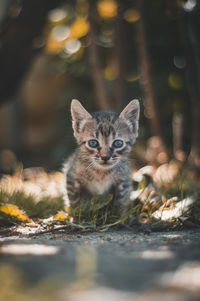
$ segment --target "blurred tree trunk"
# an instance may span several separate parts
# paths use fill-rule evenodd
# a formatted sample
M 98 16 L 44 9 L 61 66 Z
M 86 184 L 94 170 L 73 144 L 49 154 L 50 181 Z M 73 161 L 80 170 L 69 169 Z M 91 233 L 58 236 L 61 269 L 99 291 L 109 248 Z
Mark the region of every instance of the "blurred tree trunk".
M 12 0 L 9 7 L 6 11 L 7 15 L 3 19 L 0 29 L 0 79 L 1 83 L 0 88 L 0 102 L 3 103 L 10 97 L 14 95 L 20 83 L 28 69 L 34 57 L 42 48 L 42 35 L 44 27 L 46 23 L 46 19 L 48 12 L 66 1 L 67 0 L 30 0 L 28 1 L 24 0 L 20 1 Z
M 175 112 L 173 115 L 172 124 L 173 142 L 173 152 L 174 158 L 175 158 L 180 161 L 184 161 L 185 159 L 185 154 L 183 150 L 183 139 L 182 141 L 183 133 L 183 114 L 178 112 Z
M 164 144 L 163 138 L 161 132 L 158 114 L 157 110 L 156 99 L 152 83 L 151 76 L 151 65 L 147 47 L 144 20 L 144 0 L 136 0 L 136 7 L 140 15 L 140 19 L 137 22 L 137 29 L 136 27 L 137 35 L 137 43 L 139 58 L 139 63 L 141 78 L 141 83 L 144 94 L 145 102 L 145 106 L 146 116 L 149 122 L 151 136 L 158 136 L 163 147 L 163 151 L 165 149 Z
M 103 110 L 110 109 L 111 109 L 111 103 L 108 102 L 108 99 L 104 83 L 102 74 L 102 70 L 100 62 L 98 47 L 96 43 L 97 39 L 98 40 L 96 32 L 94 17 L 94 11 L 93 4 L 94 6 L 94 1 L 90 1 L 89 15 L 90 29 L 88 36 L 89 40 L 88 54 L 88 58 L 89 64 L 91 68 L 91 76 L 93 81 L 96 98 L 99 109 Z
M 179 7 L 178 18 L 179 32 L 183 50 L 186 61 L 186 77 L 187 87 L 191 105 L 192 122 L 191 141 L 191 149 L 189 157 L 189 163 L 193 166 L 200 168 L 200 137 L 199 133 L 200 129 L 200 65 L 199 54 L 196 53 L 197 45 L 197 38 L 194 32 L 192 25 L 192 17 L 191 13 L 186 15 L 186 14 L 181 7 Z M 198 8 L 200 9 L 200 5 L 198 4 Z
M 113 68 L 116 75 L 116 78 L 114 82 L 114 86 L 113 91 L 114 89 L 115 106 L 115 110 L 120 110 L 126 104 L 125 87 L 124 75 L 125 73 L 125 66 L 124 62 L 125 56 L 125 47 L 124 34 L 123 13 L 122 1 L 118 0 L 117 2 L 118 6 L 118 10 L 115 22 L 115 42 L 113 58 Z

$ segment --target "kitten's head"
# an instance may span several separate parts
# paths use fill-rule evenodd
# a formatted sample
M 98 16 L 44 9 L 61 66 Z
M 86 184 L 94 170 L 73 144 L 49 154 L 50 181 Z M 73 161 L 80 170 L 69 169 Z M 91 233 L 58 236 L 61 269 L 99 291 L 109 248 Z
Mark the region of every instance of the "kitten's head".
M 74 132 L 74 135 L 80 147 L 82 153 L 85 158 L 90 158 L 94 165 L 103 168 L 110 168 L 115 164 L 120 161 L 121 158 L 126 157 L 131 150 L 134 143 L 138 135 L 139 109 L 139 101 L 135 99 L 130 102 L 121 113 L 105 112 L 88 113 L 78 100 L 73 99 L 71 104 L 72 124 Z

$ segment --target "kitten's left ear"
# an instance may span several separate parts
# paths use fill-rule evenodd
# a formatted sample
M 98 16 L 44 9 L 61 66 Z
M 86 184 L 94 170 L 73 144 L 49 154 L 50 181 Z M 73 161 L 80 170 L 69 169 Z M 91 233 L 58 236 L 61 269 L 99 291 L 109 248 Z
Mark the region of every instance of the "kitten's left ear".
M 120 114 L 120 118 L 125 120 L 130 128 L 136 135 L 137 138 L 138 132 L 138 126 L 139 121 L 140 109 L 139 101 L 136 99 L 134 99 L 128 104 Z

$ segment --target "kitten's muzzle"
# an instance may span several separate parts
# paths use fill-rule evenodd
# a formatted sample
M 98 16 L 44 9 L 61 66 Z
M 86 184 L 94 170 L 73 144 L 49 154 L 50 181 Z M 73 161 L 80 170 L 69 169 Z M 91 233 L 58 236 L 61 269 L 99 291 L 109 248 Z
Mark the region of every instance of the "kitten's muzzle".
M 112 157 L 108 154 L 101 156 L 101 159 L 105 162 L 103 163 L 107 163 L 107 161 Z

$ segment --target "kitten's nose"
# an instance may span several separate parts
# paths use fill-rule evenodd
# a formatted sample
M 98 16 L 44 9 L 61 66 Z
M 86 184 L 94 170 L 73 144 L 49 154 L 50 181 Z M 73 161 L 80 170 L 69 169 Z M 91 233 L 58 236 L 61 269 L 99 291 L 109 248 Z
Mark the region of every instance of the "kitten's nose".
M 108 154 L 101 156 L 101 159 L 105 162 L 109 160 L 110 159 L 110 155 Z

